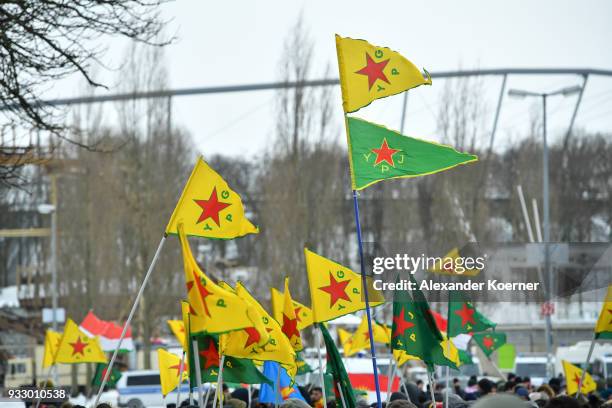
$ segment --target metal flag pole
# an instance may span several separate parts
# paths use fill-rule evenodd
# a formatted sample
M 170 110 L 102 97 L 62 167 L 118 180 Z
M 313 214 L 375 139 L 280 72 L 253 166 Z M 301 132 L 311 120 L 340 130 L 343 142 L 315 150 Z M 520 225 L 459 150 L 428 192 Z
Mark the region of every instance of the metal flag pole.
M 168 234 L 164 233 L 145 276 L 135 299 L 127 319 L 123 327 L 123 329 L 116 347 L 111 358 L 94 402 L 93 406 L 97 407 L 102 393 L 106 385 L 121 346 L 136 310 L 148 281 L 166 240 Z
M 430 371 L 428 367 L 429 375 L 429 383 L 430 391 L 432 402 L 432 407 L 435 407 L 436 405 L 434 389 L 434 373 L 432 368 Z
M 357 191 L 353 189 L 353 195 L 354 209 L 356 224 L 356 230 L 358 243 L 360 262 L 360 266 L 364 299 L 365 301 L 365 307 L 367 319 L 370 344 L 371 357 L 372 361 L 377 403 L 377 408 L 382 408 L 382 405 L 380 392 L 380 388 L 374 341 L 370 306 L 369 304 L 368 291 L 363 250 L 363 246 L 361 232 Z M 347 127 L 347 133 L 348 131 L 348 125 Z
M 321 385 L 323 402 L 323 406 L 326 407 L 327 405 L 327 400 L 325 386 L 323 367 L 322 361 L 321 348 L 321 342 L 322 330 L 320 326 L 323 323 L 318 323 L 317 338 L 318 357 L 319 369 Z
M 183 349 L 183 351 L 179 366 L 179 383 L 177 393 L 177 397 L 176 408 L 180 407 L 180 400 L 182 381 L 184 366 L 185 352 Z
M 394 377 L 395 372 L 394 369 L 394 364 L 395 362 L 393 358 L 393 357 L 392 353 L 389 358 L 389 362 L 387 380 L 387 391 L 386 402 L 388 405 L 390 398 L 392 389 L 392 385 Z
M 342 406 L 342 408 L 349 408 L 346 403 L 346 402 L 341 386 L 339 382 L 337 382 L 336 385 L 338 389 L 340 395 Z
M 447 364 L 446 367 L 446 378 L 445 382 L 446 382 L 445 386 L 446 390 L 444 400 L 444 404 L 445 408 L 449 407 L 449 401 L 450 379 L 450 368 Z M 447 332 L 446 336 L 447 340 L 447 353 L 449 357 L 451 353 L 451 340 L 449 336 L 448 335 L 448 330 L 449 328 L 447 326 Z M 450 298 L 449 300 L 449 309 L 450 307 Z
M 203 407 L 205 408 L 207 406 L 208 402 L 212 387 L 211 384 L 209 384 L 204 401 Z
M 203 391 L 202 386 L 201 371 L 199 357 L 199 351 L 198 347 L 197 340 L 193 339 L 192 343 L 194 358 L 194 362 L 196 373 L 196 380 L 198 384 L 198 403 L 201 408 L 203 405 Z
M 590 360 L 593 352 L 596 340 L 595 334 L 594 334 L 585 363 L 584 369 L 582 371 L 581 377 L 579 382 L 578 385 L 578 390 L 577 390 L 575 398 L 578 399 L 581 394 L 581 390 L 587 371 L 589 367 Z
M 225 363 L 225 355 L 221 355 L 221 361 L 220 359 L 218 378 L 217 387 L 215 391 L 213 403 L 213 408 L 217 407 L 216 406 L 216 405 L 218 398 L 220 403 L 221 401 L 222 395 L 219 395 L 219 392 L 222 386 L 222 376 L 223 370 Z M 220 405 L 221 407 L 221 402 Z
M 247 408 L 251 408 L 252 396 L 252 389 L 251 384 L 249 384 L 247 385 L 248 393 Z

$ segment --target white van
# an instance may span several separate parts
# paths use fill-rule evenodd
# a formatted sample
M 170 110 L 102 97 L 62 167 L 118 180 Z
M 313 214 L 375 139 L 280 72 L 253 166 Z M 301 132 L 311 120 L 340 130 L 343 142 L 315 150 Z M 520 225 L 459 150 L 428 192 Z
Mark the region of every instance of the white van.
M 152 407 L 165 407 L 165 404 L 176 404 L 177 398 L 177 389 L 167 395 L 164 402 L 161 391 L 159 371 L 153 370 L 137 370 L 123 372 L 121 377 L 115 386 L 118 393 L 118 398 L 117 405 L 120 407 L 137 408 Z M 187 383 L 181 384 L 181 403 L 189 398 L 189 387 Z M 194 391 L 194 399 L 197 399 L 197 387 Z M 208 386 L 206 383 L 204 391 Z
M 520 377 L 529 377 L 533 386 L 537 387 L 548 381 L 547 368 L 547 356 L 516 356 L 515 362 L 514 373 Z M 553 365 L 555 361 L 553 357 Z

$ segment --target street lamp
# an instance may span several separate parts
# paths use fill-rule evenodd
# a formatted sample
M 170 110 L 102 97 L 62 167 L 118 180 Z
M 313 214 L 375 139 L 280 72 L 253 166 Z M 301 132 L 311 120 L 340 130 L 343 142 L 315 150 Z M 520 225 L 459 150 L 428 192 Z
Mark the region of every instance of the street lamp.
M 582 87 L 577 85 L 563 88 L 553 92 L 543 93 L 533 92 L 524 90 L 512 89 L 508 90 L 508 96 L 521 99 L 528 97 L 538 97 L 542 99 L 543 116 L 543 226 L 544 254 L 545 270 L 548 282 L 546 289 L 547 300 L 550 304 L 552 297 L 552 272 L 550 266 L 550 251 L 549 247 L 550 237 L 550 213 L 549 190 L 549 167 L 547 137 L 547 113 L 546 106 L 547 98 L 551 96 L 560 95 L 566 97 L 582 91 Z M 551 313 L 546 313 L 546 324 L 547 368 L 549 376 L 553 376 L 552 357 L 552 332 Z

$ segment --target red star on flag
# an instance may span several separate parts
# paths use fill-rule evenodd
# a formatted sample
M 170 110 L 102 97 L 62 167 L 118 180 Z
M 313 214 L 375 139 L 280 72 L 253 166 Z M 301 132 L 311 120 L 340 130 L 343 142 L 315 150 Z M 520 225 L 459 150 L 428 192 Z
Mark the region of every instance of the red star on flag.
M 217 195 L 216 187 L 214 187 L 208 200 L 193 200 L 202 208 L 202 212 L 196 224 L 206 220 L 206 219 L 210 218 L 220 227 L 219 213 L 223 210 L 232 204 L 228 203 L 220 202 Z
M 173 366 L 167 367 L 171 369 L 176 369 L 177 371 L 177 378 L 180 374 L 180 364 L 180 363 Z M 184 365 L 183 370 L 186 370 L 186 368 Z
M 608 309 L 607 311 L 611 314 L 612 314 L 612 309 Z M 612 320 L 610 320 L 609 324 L 608 322 L 609 325 L 612 324 Z
M 484 348 L 490 349 L 494 346 L 494 342 L 493 338 L 487 336 L 483 338 L 483 345 L 486 347 Z
M 330 282 L 328 286 L 321 287 L 317 288 L 328 293 L 330 296 L 330 307 L 333 307 L 337 301 L 341 299 L 343 300 L 350 301 L 349 296 L 345 293 L 346 288 L 350 282 L 350 280 L 341 281 L 337 281 L 333 276 L 332 272 L 329 272 Z
M 302 308 L 303 307 L 295 307 L 294 312 L 294 313 L 296 317 L 297 322 L 301 322 L 301 319 L 299 314 Z
M 219 366 L 220 362 L 219 355 L 218 351 L 213 340 L 211 340 L 208 345 L 207 349 L 199 352 L 199 355 L 205 359 L 204 366 L 203 368 L 206 369 L 210 367 Z
M 249 327 L 244 329 L 248 336 L 247 340 L 244 346 L 244 348 L 246 348 L 253 344 L 257 344 L 260 341 L 261 337 L 260 333 L 257 331 L 255 327 Z
M 405 310 L 403 307 L 399 316 L 394 316 L 393 321 L 395 325 L 395 331 L 393 334 L 393 338 L 403 335 L 407 329 L 414 327 L 414 323 L 409 321 L 405 320 Z
M 206 303 L 206 297 L 212 294 L 212 292 L 209 292 L 206 288 L 202 283 L 197 275 L 196 270 L 192 271 L 193 281 L 187 283 L 187 291 L 189 292 L 194 285 L 195 285 L 202 302 L 206 315 L 210 317 L 211 316 Z M 191 314 L 197 315 L 195 312 Z
M 461 325 L 464 326 L 468 323 L 476 324 L 473 316 L 474 314 L 474 309 L 469 308 L 467 304 L 468 303 L 463 303 L 462 308 L 463 309 L 455 311 L 455 314 L 461 317 Z
M 77 341 L 73 343 L 68 343 L 72 346 L 73 350 L 72 355 L 73 356 L 77 354 L 81 354 L 83 357 L 84 355 L 84 351 L 88 344 L 89 343 L 85 343 L 80 340 L 80 337 L 77 337 Z
M 290 340 L 293 336 L 300 337 L 300 334 L 297 328 L 297 318 L 295 319 L 291 319 L 283 313 L 283 320 L 282 331 Z
M 382 162 L 387 162 L 390 166 L 395 167 L 393 159 L 393 155 L 401 150 L 398 149 L 393 149 L 389 147 L 385 137 L 382 143 L 381 147 L 377 149 L 371 149 L 377 156 L 374 164 L 375 166 Z
M 379 62 L 375 62 L 366 51 L 366 66 L 355 73 L 368 76 L 368 84 L 370 91 L 376 80 L 379 79 L 389 84 L 390 83 L 387 78 L 383 71 L 388 63 L 389 59 Z
M 580 378 L 582 378 L 577 374 L 579 373 L 574 373 L 574 378 L 573 380 L 578 386 L 580 382 Z

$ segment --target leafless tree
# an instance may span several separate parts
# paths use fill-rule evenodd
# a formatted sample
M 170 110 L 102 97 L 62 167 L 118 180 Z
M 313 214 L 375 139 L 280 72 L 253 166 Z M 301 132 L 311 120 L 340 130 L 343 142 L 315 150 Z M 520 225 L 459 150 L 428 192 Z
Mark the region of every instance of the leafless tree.
M 92 76 L 93 66 L 102 66 L 101 60 L 105 52 L 105 47 L 101 41 L 113 37 L 124 37 L 149 44 L 164 45 L 170 40 L 159 40 L 158 36 L 166 22 L 159 17 L 159 6 L 165 0 L 56 0 L 34 1 L 0 0 L 0 73 L 0 109 L 7 124 L 49 132 L 53 136 L 88 149 L 96 149 L 98 146 L 73 139 L 67 131 L 64 116 L 61 111 L 41 103 L 40 95 L 55 81 L 77 74 L 93 87 L 106 87 Z M 29 162 L 29 151 L 9 151 L 2 145 L 1 155 L 11 154 L 11 160 L 0 160 L 0 180 L 15 182 L 14 177 L 19 168 Z

